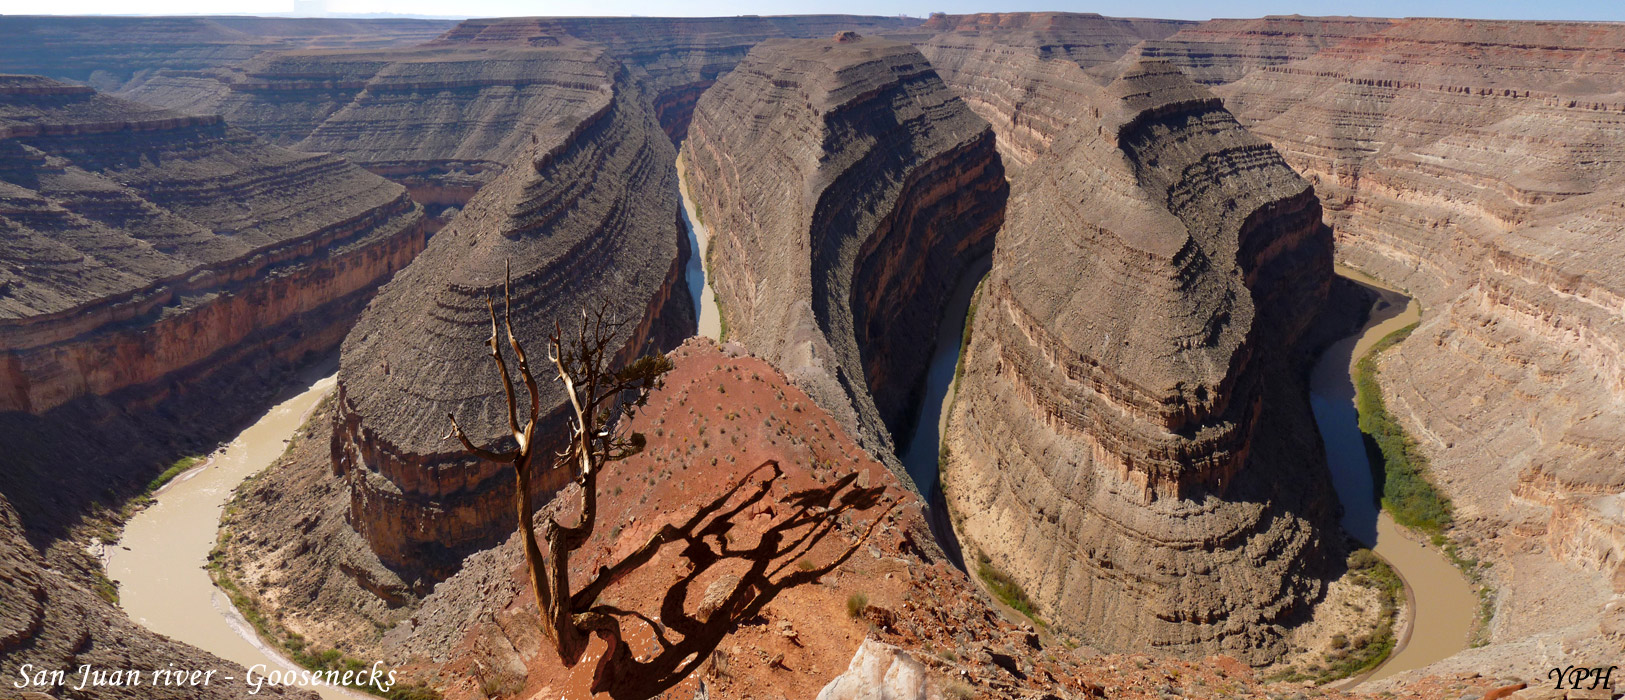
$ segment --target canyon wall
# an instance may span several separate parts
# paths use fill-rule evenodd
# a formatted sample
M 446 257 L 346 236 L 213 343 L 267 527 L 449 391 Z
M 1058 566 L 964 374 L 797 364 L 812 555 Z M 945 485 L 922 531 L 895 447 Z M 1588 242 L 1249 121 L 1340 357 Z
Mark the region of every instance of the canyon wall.
M 135 91 L 152 82 L 176 93 L 189 90 L 201 95 L 211 92 L 209 74 L 234 68 L 264 53 L 307 48 L 368 49 L 415 45 L 430 40 L 456 24 L 445 20 L 230 17 L 88 17 L 12 15 L 0 17 L 0 34 L 9 39 L 0 49 L 0 72 L 33 74 L 86 84 L 105 92 Z M 211 110 L 192 110 L 177 102 L 153 103 L 192 114 L 209 114 Z
M 774 362 L 875 454 L 892 460 L 893 436 L 913 419 L 909 414 L 932 349 L 920 339 L 933 337 L 946 297 L 966 265 L 988 252 L 1001 221 L 1007 188 L 989 127 L 950 92 L 916 49 L 902 43 L 841 33 L 834 39 L 765 41 L 699 100 L 684 148 L 687 186 L 713 238 L 708 256 L 715 289 L 730 335 Z
M 100 95 L 89 89 L 42 78 L 0 76 L 0 410 L 44 414 L 78 397 L 162 383 L 227 362 L 243 343 L 277 343 L 308 314 L 320 314 L 326 305 L 369 290 L 411 259 L 425 242 L 420 209 L 396 186 L 333 156 L 304 154 L 269 146 L 213 117 L 191 117 Z M 331 347 L 287 346 L 288 359 Z
M 600 52 L 623 64 L 651 101 L 665 132 L 675 141 L 682 139 L 695 100 L 721 74 L 731 69 L 754 44 L 771 37 L 827 35 L 838 29 L 896 28 L 910 24 L 900 19 L 832 15 L 771 18 L 511 18 L 464 21 L 430 42 L 408 48 L 371 49 L 308 49 L 258 53 L 244 60 L 188 70 L 164 72 L 126 88 L 123 95 L 156 105 L 217 114 L 278 144 L 301 150 L 335 153 L 407 186 L 416 200 L 437 212 L 446 207 L 461 207 L 518 152 L 520 143 L 533 129 L 571 112 L 592 98 L 594 66 Z
M 1195 23 L 1167 20 L 1127 20 L 1088 14 L 1050 13 L 1008 13 L 958 16 L 935 16 L 915 30 L 894 32 L 891 36 L 912 42 L 930 61 L 932 66 L 969 107 L 994 127 L 1000 152 L 1013 178 L 1047 148 L 1054 136 L 1079 117 L 1078 105 L 1087 103 L 1088 95 L 1078 92 L 1094 85 L 1084 71 L 1112 63 L 1143 42 L 1163 38 Z
M 681 142 L 700 94 L 743 59 L 751 47 L 769 38 L 802 38 L 825 37 L 843 30 L 870 32 L 907 28 L 920 22 L 906 18 L 847 15 L 804 15 L 796 16 L 750 16 L 702 18 L 581 17 L 565 18 L 508 18 L 467 20 L 445 34 L 436 43 L 467 46 L 532 45 L 578 40 L 603 46 L 608 54 L 624 63 L 655 102 L 657 119 L 674 142 Z
M 1433 478 L 1454 501 L 1459 528 L 1454 538 L 1499 564 L 1488 580 L 1500 590 L 1492 639 L 1499 642 L 1560 629 L 1596 634 L 1596 611 L 1625 591 L 1619 473 L 1625 432 L 1625 277 L 1621 263 L 1625 242 L 1625 99 L 1625 28 L 1600 24 L 1406 19 L 1338 42 L 1303 58 L 1259 68 L 1216 90 L 1244 123 L 1271 142 L 1317 187 L 1336 233 L 1339 259 L 1410 290 L 1424 305 L 1424 323 L 1384 362 L 1383 381 L 1391 407 L 1432 457 Z
M 1164 61 L 1125 63 L 1113 81 L 1075 85 L 1079 116 L 1018 179 L 974 321 L 961 389 L 951 413 L 942 466 L 943 488 L 963 543 L 1024 587 L 1046 619 L 1104 649 L 1155 649 L 1181 655 L 1230 654 L 1257 665 L 1285 652 L 1284 634 L 1321 596 L 1332 556 L 1335 507 L 1301 378 L 1303 359 L 1293 347 L 1317 313 L 1330 283 L 1332 246 L 1313 191 L 1269 145 L 1246 132 L 1211 94 Z
M 473 548 L 491 546 L 514 529 L 512 467 L 471 458 L 456 442 L 443 440 L 449 429 L 446 413 L 455 413 L 477 445 L 508 441 L 502 387 L 484 344 L 491 330 L 485 300 L 501 296 L 506 265 L 512 265 L 515 332 L 533 355 L 540 356 L 556 321 L 571 327 L 584 309 L 607 304 L 617 317 L 632 322 L 618 336 L 618 360 L 673 347 L 693 332 L 695 321 L 681 273 L 689 251 L 680 225 L 672 143 L 662 133 L 639 86 L 614 61 L 598 60 L 593 99 L 545 123 L 523 139 L 519 156 L 445 229 L 436 234 L 426 251 L 384 288 L 343 343 L 331 464 L 350 487 L 350 522 L 385 564 L 413 581 L 443 577 Z M 543 435 L 561 434 L 563 394 L 544 367 L 538 369 L 547 423 L 537 431 Z M 556 470 L 534 480 L 541 503 L 574 475 Z

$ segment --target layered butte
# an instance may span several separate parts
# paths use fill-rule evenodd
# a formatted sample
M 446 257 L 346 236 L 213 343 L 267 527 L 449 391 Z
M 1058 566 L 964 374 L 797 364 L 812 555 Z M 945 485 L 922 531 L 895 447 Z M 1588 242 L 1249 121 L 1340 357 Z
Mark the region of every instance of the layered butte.
M 628 324 L 617 338 L 618 360 L 671 347 L 694 331 L 693 308 L 682 287 L 681 270 L 688 253 L 680 225 L 672 143 L 663 134 L 638 86 L 611 61 L 599 62 L 591 99 L 524 136 L 520 155 L 377 297 L 343 345 L 332 459 L 337 473 L 348 482 L 351 496 L 350 521 L 382 561 L 410 581 L 420 574 L 435 579 L 452 570 L 471 547 L 494 544 L 515 527 L 511 467 L 470 458 L 455 441 L 447 441 L 447 413 L 455 413 L 477 445 L 509 441 L 502 387 L 484 344 L 491 331 L 486 299 L 502 297 L 504 274 L 511 264 L 514 330 L 534 357 L 542 357 L 555 321 L 571 328 L 583 312 L 606 306 Z M 537 365 L 550 427 L 539 428 L 539 435 L 563 435 L 562 394 L 542 365 Z M 574 476 L 558 470 L 533 481 L 542 498 Z
M 1080 115 L 1018 179 L 976 315 L 961 389 L 951 413 L 942 468 L 944 490 L 963 542 L 1022 585 L 1046 616 L 1105 649 L 1153 648 L 1184 655 L 1226 653 L 1259 664 L 1285 652 L 1283 635 L 1322 593 L 1334 506 L 1293 348 L 1323 301 L 1331 276 L 1332 245 L 1313 191 L 1268 144 L 1246 132 L 1210 92 L 1192 83 L 1165 61 L 1130 63 L 1112 82 L 1074 85 Z
M 377 284 L 408 262 L 425 245 L 421 211 L 402 188 L 334 156 L 305 154 L 272 147 L 214 117 L 192 117 L 100 95 L 90 89 L 36 77 L 0 76 L 0 410 L 44 414 L 81 396 L 136 392 L 142 402 L 153 401 L 244 353 L 267 348 L 287 360 L 335 346 L 349 320 Z
M 945 297 L 966 265 L 989 251 L 1002 215 L 1007 189 L 991 129 L 948 90 L 918 51 L 905 44 L 842 33 L 833 39 L 764 41 L 699 100 L 684 148 L 687 186 L 713 238 L 708 253 L 712 281 L 730 336 L 773 361 L 877 455 L 891 455 L 893 434 L 905 424 L 931 349 L 918 339 L 933 337 Z

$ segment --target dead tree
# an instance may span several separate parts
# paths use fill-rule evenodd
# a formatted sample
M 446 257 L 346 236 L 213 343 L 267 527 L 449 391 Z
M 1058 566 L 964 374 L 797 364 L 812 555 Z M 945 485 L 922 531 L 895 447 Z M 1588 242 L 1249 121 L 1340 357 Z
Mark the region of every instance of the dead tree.
M 519 402 L 500 343 L 498 320 L 493 301 L 487 299 L 493 331 L 486 343 L 502 380 L 507 406 L 508 426 L 517 448 L 501 452 L 474 445 L 451 413 L 452 433 L 468 452 L 488 461 L 511 464 L 516 478 L 516 506 L 532 590 L 540 608 L 542 629 L 567 667 L 580 663 L 591 634 L 601 634 L 611 646 L 600 665 L 607 665 L 615 650 L 622 647 L 619 622 L 612 614 L 572 595 L 569 560 L 571 553 L 585 545 L 594 532 L 598 508 L 597 479 L 606 465 L 640 452 L 646 443 L 643 434 L 624 431 L 625 421 L 647 402 L 648 394 L 659 386 L 673 362 L 661 355 L 646 355 L 614 370 L 615 340 L 627 323 L 612 317 L 608 307 L 582 312 L 579 326 L 569 338 L 557 322 L 548 342 L 548 358 L 565 390 L 569 445 L 555 454 L 538 445 L 538 425 L 542 418 L 541 393 L 524 350 L 512 331 L 510 279 L 504 286 L 504 311 L 502 324 L 529 399 L 527 419 L 521 426 Z M 567 469 L 575 472 L 581 498 L 578 522 L 567 527 L 548 515 L 541 526 L 545 552 L 535 536 L 530 483 L 539 470 Z

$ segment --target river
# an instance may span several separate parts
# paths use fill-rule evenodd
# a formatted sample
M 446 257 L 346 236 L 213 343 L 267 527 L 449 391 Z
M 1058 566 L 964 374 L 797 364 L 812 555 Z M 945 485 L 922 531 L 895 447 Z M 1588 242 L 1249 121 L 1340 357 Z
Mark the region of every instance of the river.
M 266 468 L 284 452 L 287 442 L 336 383 L 330 365 L 302 379 L 295 394 L 277 404 L 204 463 L 174 479 L 155 494 L 155 502 L 130 519 L 106 566 L 110 577 L 119 582 L 120 604 L 131 618 L 154 631 L 205 650 L 248 668 L 259 664 L 270 670 L 295 670 L 299 668 L 265 645 L 223 592 L 216 588 L 204 567 L 215 544 L 223 508 L 240 482 Z M 351 700 L 368 696 L 329 687 L 313 688 L 327 700 Z
M 1315 365 L 1311 380 L 1311 404 L 1325 447 L 1333 482 L 1344 509 L 1343 528 L 1387 561 L 1405 581 L 1412 623 L 1399 634 L 1399 644 L 1388 660 L 1360 682 L 1381 679 L 1400 672 L 1420 668 L 1465 649 L 1478 598 L 1462 574 L 1438 549 L 1422 545 L 1414 535 L 1407 536 L 1388 514 L 1378 509 L 1355 404 L 1355 392 L 1351 374 L 1354 362 L 1386 335 L 1420 319 L 1420 306 L 1405 295 L 1357 271 L 1339 266 L 1338 273 L 1380 294 L 1366 327 L 1328 348 Z
M 686 184 L 683 158 L 680 154 L 677 162 L 678 184 L 682 205 L 683 220 L 692 254 L 684 272 L 688 288 L 697 312 L 699 335 L 716 340 L 720 339 L 720 313 L 713 290 L 706 275 L 705 263 L 710 237 L 706 227 L 701 223 L 690 198 Z

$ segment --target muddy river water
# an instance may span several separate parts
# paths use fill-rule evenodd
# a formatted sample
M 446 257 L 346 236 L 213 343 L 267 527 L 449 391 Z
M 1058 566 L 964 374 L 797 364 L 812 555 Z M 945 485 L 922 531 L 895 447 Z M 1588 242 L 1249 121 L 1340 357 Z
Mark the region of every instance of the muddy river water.
M 316 406 L 335 386 L 330 366 L 323 376 L 308 376 L 292 396 L 287 396 L 200 466 L 181 475 L 156 494 L 155 503 L 131 518 L 108 563 L 108 576 L 119 582 L 120 604 L 132 619 L 159 633 L 203 649 L 255 671 L 262 677 L 269 671 L 294 671 L 297 667 L 265 646 L 222 591 L 215 587 L 204 566 L 215 543 L 222 512 L 234 489 L 246 478 L 268 467 L 286 449 L 286 444 Z M 367 696 L 326 687 L 315 689 L 327 700 L 362 698 Z
M 1354 362 L 1385 336 L 1420 319 L 1420 306 L 1406 296 L 1357 271 L 1339 266 L 1337 272 L 1381 294 L 1365 328 L 1331 346 L 1316 363 L 1311 380 L 1311 403 L 1327 452 L 1327 459 L 1335 487 L 1345 511 L 1342 523 L 1346 530 L 1386 560 L 1405 581 L 1412 621 L 1407 630 L 1399 630 L 1400 648 L 1366 680 L 1375 680 L 1431 664 L 1464 649 L 1477 605 L 1476 595 L 1459 570 L 1436 548 L 1422 545 L 1419 535 L 1403 532 L 1388 514 L 1378 509 L 1355 404 L 1355 392 L 1351 373 Z

